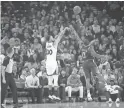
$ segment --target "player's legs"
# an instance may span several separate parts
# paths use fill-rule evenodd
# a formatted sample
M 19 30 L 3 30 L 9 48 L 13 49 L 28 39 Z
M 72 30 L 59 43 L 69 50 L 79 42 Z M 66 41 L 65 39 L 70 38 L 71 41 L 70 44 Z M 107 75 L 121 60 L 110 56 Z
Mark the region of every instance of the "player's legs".
M 83 68 L 85 73 L 86 79 L 86 84 L 87 92 L 87 96 L 88 100 L 92 100 L 90 92 L 91 84 L 90 85 L 91 73 L 91 69 L 92 63 L 91 62 L 93 61 L 85 61 L 83 64 Z
M 54 79 L 53 86 L 54 87 L 58 87 L 58 74 L 54 74 L 56 75 L 53 75 L 53 81 Z
M 58 79 L 58 66 L 57 66 L 55 71 L 55 75 L 53 75 L 53 78 L 54 82 L 53 83 L 54 91 L 53 95 L 54 93 L 54 98 L 58 100 L 59 100 L 61 99 L 57 96 L 59 96 L 59 92 Z
M 91 65 L 91 69 L 93 76 L 96 76 L 100 74 L 98 67 L 94 61 L 93 61 Z
M 48 76 L 48 80 L 49 90 L 49 98 L 52 99 L 52 93 L 53 81 L 53 76 L 51 75 L 52 76 Z
M 53 75 L 49 76 L 48 77 L 48 85 L 52 87 L 53 85 Z
M 53 78 L 54 81 L 53 84 L 54 87 L 58 87 L 58 65 L 56 65 L 56 67 L 54 71 Z
M 47 73 L 49 75 L 51 74 L 52 76 L 49 76 L 49 94 L 50 94 L 49 97 L 53 99 L 60 99 L 57 97 L 58 96 L 58 66 L 57 66 L 57 62 L 51 62 L 51 64 L 48 64 L 46 65 L 47 68 L 46 69 L 47 70 Z M 52 89 L 54 87 L 54 92 L 52 92 Z M 55 73 L 57 73 L 56 75 Z M 55 74 L 55 75 L 54 74 Z
M 46 69 L 48 77 L 48 83 L 50 90 L 53 86 L 53 75 L 56 69 L 56 65 L 53 61 L 53 64 L 52 61 L 50 62 L 46 62 Z

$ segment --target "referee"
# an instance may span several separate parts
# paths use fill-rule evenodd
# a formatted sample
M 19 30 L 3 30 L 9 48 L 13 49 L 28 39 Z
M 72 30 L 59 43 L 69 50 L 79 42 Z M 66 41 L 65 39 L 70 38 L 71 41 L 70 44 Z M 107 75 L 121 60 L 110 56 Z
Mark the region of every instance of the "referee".
M 12 92 L 13 100 L 13 102 L 14 108 L 23 107 L 21 106 L 23 105 L 19 104 L 18 103 L 17 91 L 15 82 L 12 72 L 13 65 L 14 63 L 12 58 L 14 53 L 14 52 L 13 48 L 9 47 L 6 51 L 6 55 L 7 55 L 4 59 L 2 65 L 2 74 L 1 78 L 2 76 L 1 81 L 2 79 L 1 84 L 1 108 L 4 108 L 2 105 L 4 101 L 6 95 L 6 91 L 8 87 L 9 86 Z

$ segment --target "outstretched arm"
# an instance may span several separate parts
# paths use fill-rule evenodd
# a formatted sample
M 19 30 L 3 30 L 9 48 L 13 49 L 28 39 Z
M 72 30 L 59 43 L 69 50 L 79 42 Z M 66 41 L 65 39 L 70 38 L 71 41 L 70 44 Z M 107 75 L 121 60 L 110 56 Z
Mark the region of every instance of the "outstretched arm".
M 76 37 L 80 45 L 81 44 L 83 43 L 79 36 L 72 25 L 69 26 Z M 92 41 L 88 44 L 90 45 L 85 46 L 84 44 L 85 47 L 89 47 L 93 45 L 97 40 L 96 39 Z
M 71 30 L 71 32 L 73 32 L 77 39 L 80 45 L 82 42 L 82 41 L 77 33 L 72 25 L 69 26 Z
M 67 28 L 66 26 L 64 30 L 61 30 L 61 31 L 58 35 L 56 39 L 54 44 L 55 46 L 56 47 L 57 47 L 64 34 L 66 30 L 69 30 L 68 26 Z
M 98 54 L 97 54 L 94 49 L 94 46 L 90 46 L 89 49 L 91 53 L 92 56 L 97 58 L 100 59 L 106 56 Z
M 99 40 L 96 39 L 94 40 L 93 40 L 88 44 L 90 45 L 86 45 L 89 47 L 94 45 L 94 43 L 95 43 Z

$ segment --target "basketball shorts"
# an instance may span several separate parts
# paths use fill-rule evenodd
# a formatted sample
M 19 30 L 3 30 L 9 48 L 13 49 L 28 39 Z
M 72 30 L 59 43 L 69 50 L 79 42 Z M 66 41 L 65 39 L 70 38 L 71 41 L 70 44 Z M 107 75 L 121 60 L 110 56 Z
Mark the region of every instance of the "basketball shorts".
M 46 60 L 46 67 L 47 75 L 53 75 L 55 72 L 58 66 L 57 65 L 57 61 L 51 61 L 47 62 Z
M 96 64 L 93 60 L 87 60 L 85 61 L 84 61 L 83 65 L 83 69 L 85 73 L 86 77 L 87 78 L 91 78 L 91 71 L 94 77 L 96 74 L 97 72 L 98 74 L 98 68 Z

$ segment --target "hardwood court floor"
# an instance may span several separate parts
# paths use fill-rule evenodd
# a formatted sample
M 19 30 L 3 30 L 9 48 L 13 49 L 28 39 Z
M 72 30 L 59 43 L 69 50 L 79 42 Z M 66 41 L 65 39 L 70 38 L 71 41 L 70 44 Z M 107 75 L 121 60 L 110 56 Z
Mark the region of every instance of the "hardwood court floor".
M 48 104 L 24 104 L 22 108 L 111 108 L 109 107 L 113 108 L 124 108 L 124 102 L 121 102 L 119 106 L 116 106 L 115 102 L 114 104 L 113 102 L 112 106 L 109 106 L 108 103 L 102 102 L 85 102 L 81 103 L 62 103 Z M 13 108 L 12 105 L 7 105 L 6 108 Z

